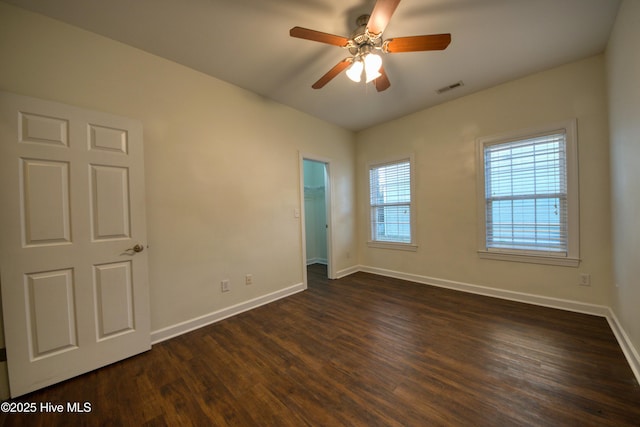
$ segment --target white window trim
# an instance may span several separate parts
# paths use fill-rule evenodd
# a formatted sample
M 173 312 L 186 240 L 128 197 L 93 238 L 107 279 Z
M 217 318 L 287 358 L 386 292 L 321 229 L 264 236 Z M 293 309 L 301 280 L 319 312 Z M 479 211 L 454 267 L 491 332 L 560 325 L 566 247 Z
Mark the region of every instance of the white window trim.
M 366 169 L 367 177 L 367 195 L 368 237 L 367 246 L 373 248 L 411 251 L 415 252 L 418 248 L 416 241 L 416 219 L 417 215 L 416 211 L 415 194 L 415 180 L 416 174 L 414 156 L 413 154 L 409 154 L 388 159 L 383 161 L 369 162 Z M 373 168 L 401 162 L 409 160 L 410 166 L 410 183 L 411 199 L 409 204 L 411 212 L 410 226 L 411 232 L 411 242 L 407 243 L 382 241 L 373 240 L 371 233 L 372 227 L 371 220 L 370 187 L 371 189 L 370 176 L 370 170 Z
M 411 243 L 387 242 L 370 240 L 366 243 L 368 247 L 383 249 L 390 249 L 397 250 L 412 251 L 414 252 L 418 250 L 418 245 Z
M 480 138 L 476 139 L 477 191 L 478 235 L 478 252 L 479 258 L 510 261 L 576 267 L 580 264 L 579 249 L 579 189 L 577 131 L 577 123 L 576 118 L 564 121 Z M 486 244 L 485 178 L 484 173 L 484 146 L 498 144 L 520 139 L 524 139 L 550 133 L 555 131 L 564 131 L 566 135 L 567 207 L 568 242 L 567 253 L 560 255 L 548 252 L 526 251 L 503 249 L 487 249 Z

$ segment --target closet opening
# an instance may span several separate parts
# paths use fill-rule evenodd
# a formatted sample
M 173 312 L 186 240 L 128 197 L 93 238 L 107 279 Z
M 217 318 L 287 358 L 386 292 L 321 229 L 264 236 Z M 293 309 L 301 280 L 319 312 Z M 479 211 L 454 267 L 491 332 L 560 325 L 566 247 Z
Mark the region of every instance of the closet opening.
M 303 173 L 304 215 L 304 242 L 305 268 L 307 274 L 322 275 L 326 278 L 332 278 L 331 259 L 330 212 L 330 195 L 329 166 L 328 162 L 303 157 L 302 164 Z

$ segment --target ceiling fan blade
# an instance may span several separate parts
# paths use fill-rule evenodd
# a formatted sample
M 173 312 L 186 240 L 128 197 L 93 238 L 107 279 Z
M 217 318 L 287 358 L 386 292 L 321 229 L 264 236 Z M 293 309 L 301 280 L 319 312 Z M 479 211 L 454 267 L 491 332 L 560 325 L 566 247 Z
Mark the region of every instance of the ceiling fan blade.
M 451 43 L 451 34 L 436 34 L 434 35 L 428 35 L 404 37 L 394 38 L 386 40 L 384 48 L 385 52 L 392 53 L 422 51 L 439 50 L 444 50 Z
M 331 69 L 316 82 L 311 87 L 315 89 L 319 89 L 323 87 L 352 63 L 352 58 L 345 58 Z
M 299 27 L 295 27 L 290 30 L 290 36 L 298 38 L 310 40 L 328 44 L 342 47 L 346 47 L 348 43 L 348 39 L 344 37 Z
M 400 0 L 377 0 L 368 22 L 367 25 L 367 30 L 374 35 L 378 35 L 382 33 L 388 24 L 395 10 L 400 2 Z
M 382 75 L 380 76 L 374 80 L 374 84 L 378 92 L 382 92 L 390 87 L 390 82 L 383 67 L 381 67 L 379 71 Z

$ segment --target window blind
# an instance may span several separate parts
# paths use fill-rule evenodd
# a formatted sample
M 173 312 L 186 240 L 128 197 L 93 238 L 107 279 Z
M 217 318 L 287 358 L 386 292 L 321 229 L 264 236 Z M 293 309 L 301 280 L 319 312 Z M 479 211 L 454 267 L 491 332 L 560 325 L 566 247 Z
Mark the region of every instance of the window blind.
M 375 166 L 370 168 L 370 189 L 371 223 L 372 240 L 377 241 L 407 243 L 411 243 L 411 178 L 410 161 L 401 162 Z
M 508 249 L 542 251 L 566 254 L 568 242 L 567 217 L 566 137 L 564 132 L 538 136 L 526 139 L 489 145 L 484 147 L 486 219 L 486 249 Z

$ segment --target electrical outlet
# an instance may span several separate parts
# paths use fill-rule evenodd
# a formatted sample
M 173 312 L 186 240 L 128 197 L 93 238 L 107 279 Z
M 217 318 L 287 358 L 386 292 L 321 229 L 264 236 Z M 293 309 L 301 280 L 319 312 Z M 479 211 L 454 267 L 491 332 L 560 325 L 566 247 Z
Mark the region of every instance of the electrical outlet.
M 245 279 L 245 284 L 248 285 L 252 285 L 253 283 L 253 278 L 252 274 L 246 274 Z
M 591 284 L 591 279 L 590 274 L 580 274 L 579 281 L 579 285 L 582 286 L 590 286 Z
M 221 281 L 221 292 L 226 292 L 230 291 L 230 281 L 226 279 Z

